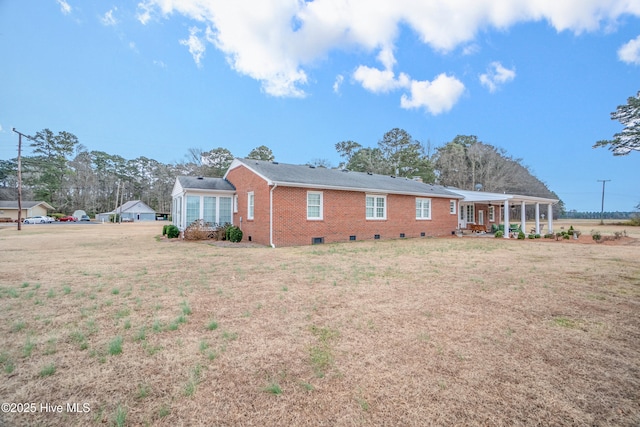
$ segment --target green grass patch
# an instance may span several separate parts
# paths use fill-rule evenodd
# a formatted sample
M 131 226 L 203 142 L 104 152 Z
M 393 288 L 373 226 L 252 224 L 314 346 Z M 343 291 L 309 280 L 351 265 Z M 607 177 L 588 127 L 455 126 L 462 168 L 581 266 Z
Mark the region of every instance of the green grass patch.
M 114 422 L 117 427 L 124 427 L 126 424 L 127 411 L 122 405 L 118 405 L 115 412 L 114 417 Z
M 42 377 L 50 376 L 54 374 L 56 370 L 55 365 L 52 363 L 43 367 L 40 371 L 39 375 Z
M 146 340 L 146 326 L 142 326 L 135 335 L 134 337 L 134 341 L 142 341 Z
M 310 363 L 315 375 L 320 378 L 324 377 L 327 371 L 333 365 L 334 359 L 331 346 L 332 341 L 339 336 L 338 332 L 329 328 L 320 328 L 314 325 L 312 325 L 310 329 L 313 335 L 317 338 L 318 342 L 316 345 L 312 345 L 309 350 Z
M 26 327 L 26 323 L 23 321 L 17 321 L 12 325 L 11 332 L 19 332 L 25 328 Z
M 263 390 L 264 391 L 275 395 L 279 395 L 283 393 L 282 389 L 278 383 L 273 382 L 266 386 Z
M 113 356 L 114 355 L 118 355 L 122 353 L 123 349 L 123 340 L 122 336 L 117 336 L 111 341 L 110 342 L 108 346 L 108 354 Z
M 183 315 L 191 315 L 192 313 L 192 311 L 190 307 L 186 301 L 184 301 L 181 303 L 182 311 Z
M 151 390 L 150 386 L 146 384 L 139 384 L 138 387 L 136 394 L 136 398 L 138 399 L 142 399 L 150 395 Z
M 568 328 L 572 328 L 576 327 L 576 322 L 573 320 L 569 318 L 565 317 L 555 317 L 553 320 L 554 324 L 558 326 Z
M 28 337 L 22 349 L 22 353 L 23 357 L 27 358 L 31 356 L 32 353 L 35 346 L 35 345 L 36 344 L 31 341 L 30 337 Z
M 207 330 L 212 331 L 217 329 L 218 327 L 218 323 L 215 321 L 210 321 L 207 325 Z
M 2 366 L 2 369 L 5 373 L 10 374 L 15 370 L 15 365 L 13 361 L 10 357 L 8 353 L 4 352 L 3 352 L 1 353 L 0 354 L 0 366 Z

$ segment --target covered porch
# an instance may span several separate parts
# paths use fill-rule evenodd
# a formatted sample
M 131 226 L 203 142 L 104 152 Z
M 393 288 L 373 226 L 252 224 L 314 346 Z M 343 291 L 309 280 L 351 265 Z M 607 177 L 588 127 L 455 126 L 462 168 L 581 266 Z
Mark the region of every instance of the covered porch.
M 498 228 L 504 229 L 504 238 L 510 238 L 513 231 L 520 230 L 526 233 L 538 234 L 553 233 L 553 205 L 558 203 L 558 199 L 553 199 L 531 196 L 450 189 L 448 190 L 461 195 L 465 198 L 460 201 L 460 207 L 458 217 L 458 225 L 460 229 L 475 229 L 494 230 Z M 534 218 L 527 229 L 526 206 L 535 206 Z M 520 207 L 520 213 L 519 218 L 513 214 L 516 207 Z

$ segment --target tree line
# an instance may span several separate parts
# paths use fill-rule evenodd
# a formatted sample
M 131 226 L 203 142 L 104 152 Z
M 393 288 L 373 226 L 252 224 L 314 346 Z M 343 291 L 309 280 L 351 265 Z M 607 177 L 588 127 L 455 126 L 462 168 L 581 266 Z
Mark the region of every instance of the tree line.
M 64 131 L 55 134 L 47 128 L 29 138 L 33 155 L 22 157 L 23 200 L 46 201 L 60 212 L 68 213 L 80 208 L 91 214 L 111 211 L 118 205 L 117 196 L 119 190 L 123 200 L 141 200 L 159 212 L 169 212 L 171 207 L 171 191 L 178 175 L 222 177 L 235 157 L 229 149 L 220 147 L 206 151 L 199 148 L 190 148 L 182 162 L 167 164 L 145 157 L 130 160 L 101 151 L 88 151 L 73 134 Z M 476 136 L 460 135 L 432 152 L 403 129 L 394 128 L 383 135 L 374 147 L 368 147 L 354 141 L 342 141 L 334 145 L 342 160 L 337 167 L 357 171 L 406 177 L 466 190 L 477 190 L 554 198 L 559 198 L 523 164 L 521 159 L 512 158 L 504 150 L 482 142 Z M 17 200 L 17 158 L 0 161 L 0 200 Z M 263 145 L 250 151 L 245 158 L 274 161 L 275 157 L 271 149 Z M 316 166 L 333 167 L 328 160 L 315 159 L 307 162 Z M 560 214 L 561 204 L 555 207 Z

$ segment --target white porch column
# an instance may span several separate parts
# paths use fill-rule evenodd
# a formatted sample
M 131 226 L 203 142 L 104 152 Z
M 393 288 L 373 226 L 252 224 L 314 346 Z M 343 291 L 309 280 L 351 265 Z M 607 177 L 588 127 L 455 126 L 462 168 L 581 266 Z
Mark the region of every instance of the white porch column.
M 507 198 L 504 202 L 504 233 L 503 237 L 508 239 L 510 237 L 509 226 L 510 226 L 509 221 L 510 221 L 509 214 L 509 203 Z
M 550 202 L 547 206 L 547 211 L 548 229 L 548 233 L 552 234 L 553 232 L 553 214 L 552 205 Z
M 525 233 L 526 233 L 526 206 L 525 201 L 522 201 L 521 204 L 521 223 L 520 227 L 522 232 Z
M 535 208 L 535 232 L 536 234 L 540 234 L 540 204 L 537 202 L 536 201 Z

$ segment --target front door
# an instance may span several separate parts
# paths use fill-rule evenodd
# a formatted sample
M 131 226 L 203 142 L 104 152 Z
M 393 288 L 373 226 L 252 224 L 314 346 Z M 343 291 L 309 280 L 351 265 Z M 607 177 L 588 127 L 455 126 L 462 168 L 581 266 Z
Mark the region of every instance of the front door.
M 484 212 L 483 210 L 479 210 L 478 213 L 478 224 L 480 225 L 484 225 Z
M 466 228 L 468 223 L 475 223 L 474 208 L 474 204 L 461 204 L 460 207 L 459 223 L 459 227 L 462 229 Z

